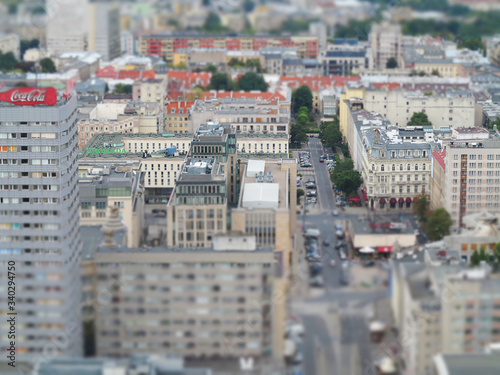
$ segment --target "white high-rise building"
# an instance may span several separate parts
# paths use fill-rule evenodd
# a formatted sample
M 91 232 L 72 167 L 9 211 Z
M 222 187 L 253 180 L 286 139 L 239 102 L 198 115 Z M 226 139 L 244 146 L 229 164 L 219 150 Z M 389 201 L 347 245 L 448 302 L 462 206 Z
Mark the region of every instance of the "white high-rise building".
M 47 0 L 46 10 L 49 18 L 47 25 L 47 50 L 53 54 L 59 54 L 71 51 L 84 51 L 88 49 L 88 40 L 89 8 L 89 0 Z
M 82 356 L 82 336 L 79 310 L 81 301 L 80 282 L 80 263 L 81 243 L 79 233 L 79 215 L 77 111 L 77 97 L 59 98 L 55 104 L 48 103 L 30 106 L 21 106 L 6 102 L 0 103 L 0 278 L 13 283 L 4 282 L 0 287 L 0 314 L 3 320 L 0 330 L 0 347 L 3 353 L 0 361 L 9 361 L 6 352 L 10 352 L 11 341 L 15 341 L 15 361 L 32 363 L 45 355 L 77 357 Z M 31 96 L 21 98 L 28 102 L 43 98 L 47 89 L 33 88 Z M 15 318 L 15 338 L 9 337 L 11 326 L 6 320 Z M 20 99 L 13 94 L 11 100 Z
M 112 0 L 47 0 L 47 12 L 49 19 L 47 26 L 47 50 L 53 54 L 75 51 L 95 51 L 102 55 L 105 62 L 119 56 L 121 52 L 120 29 L 120 12 L 118 4 Z

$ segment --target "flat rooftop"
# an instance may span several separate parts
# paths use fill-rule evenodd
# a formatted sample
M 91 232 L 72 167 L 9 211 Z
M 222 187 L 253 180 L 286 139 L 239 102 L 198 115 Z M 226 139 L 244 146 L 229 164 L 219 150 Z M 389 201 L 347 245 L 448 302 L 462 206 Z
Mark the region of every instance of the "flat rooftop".
M 225 176 L 222 172 L 221 168 L 221 164 L 217 162 L 216 158 L 188 158 L 183 166 L 178 178 L 178 182 L 185 182 L 208 181 L 225 181 Z
M 468 375 L 472 374 L 491 375 L 498 375 L 500 367 L 500 354 L 496 353 L 488 354 L 477 353 L 479 354 L 465 353 L 459 354 L 441 354 L 435 357 L 435 365 L 438 370 L 437 375 Z
M 360 235 L 372 234 L 375 235 L 400 234 L 414 234 L 415 229 L 408 217 L 400 217 L 397 215 L 392 216 L 390 215 L 375 215 L 374 220 L 366 219 L 368 220 L 360 220 L 356 219 L 351 221 L 352 226 L 355 234 Z M 391 230 L 391 223 L 393 223 L 395 228 Z M 386 204 L 390 204 L 388 200 Z
M 248 175 L 247 170 L 243 176 L 239 201 L 239 208 L 265 208 L 284 209 L 288 208 L 288 170 L 281 170 L 281 161 L 274 161 L 256 160 L 250 159 L 246 167 L 258 165 L 258 169 L 263 171 L 261 177 L 253 175 Z M 255 187 L 258 184 L 263 184 L 262 188 Z M 267 192 L 271 195 L 262 194 Z

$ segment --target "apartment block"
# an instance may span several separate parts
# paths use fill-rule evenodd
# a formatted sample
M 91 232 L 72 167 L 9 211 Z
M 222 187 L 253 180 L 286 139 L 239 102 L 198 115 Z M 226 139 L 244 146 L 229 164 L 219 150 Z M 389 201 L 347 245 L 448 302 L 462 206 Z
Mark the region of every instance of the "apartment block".
M 213 248 L 157 248 L 149 249 L 100 247 L 95 254 L 97 295 L 104 293 L 111 296 L 111 304 L 98 309 L 95 322 L 96 330 L 97 355 L 119 357 L 141 353 L 162 354 L 166 352 L 188 358 L 218 358 L 261 357 L 270 352 L 283 354 L 273 348 L 273 338 L 276 334 L 273 328 L 275 309 L 269 302 L 274 289 L 274 274 L 281 271 L 273 265 L 274 257 L 272 249 L 257 248 L 251 236 L 234 235 L 219 242 L 215 241 Z
M 328 50 L 322 54 L 321 59 L 323 71 L 323 74 L 327 76 L 333 75 L 338 76 L 348 76 L 360 69 L 368 69 L 370 60 L 369 59 L 366 48 L 359 48 L 355 49 L 351 48 L 342 49 Z
M 194 101 L 170 101 L 167 106 L 165 117 L 165 131 L 178 134 L 189 133 L 193 133 L 196 129 L 192 121 L 191 112 L 193 107 L 195 103 Z
M 431 144 L 424 142 L 403 141 L 398 129 L 391 128 L 387 131 L 375 128 L 364 131 L 362 137 L 362 175 L 369 203 L 369 207 L 379 209 L 396 209 L 411 208 L 414 201 L 420 194 L 429 192 L 431 185 Z M 412 132 L 415 136 L 424 139 L 424 134 L 422 130 Z
M 233 126 L 238 134 L 242 133 L 257 134 L 288 134 L 291 114 L 289 101 L 282 101 L 278 98 L 268 100 L 260 98 L 219 98 L 208 100 L 197 100 L 192 108 L 191 116 L 193 127 L 211 121 L 217 121 L 222 125 L 229 125 Z
M 288 47 L 297 49 L 299 58 L 316 58 L 319 54 L 319 42 L 317 36 L 263 36 L 237 36 L 215 35 L 207 36 L 199 34 L 181 33 L 157 34 L 144 34 L 139 37 L 139 51 L 141 55 L 155 55 L 165 57 L 168 62 L 173 62 L 174 53 L 187 48 L 195 48 L 224 49 L 230 51 L 259 51 L 264 48 L 269 47 Z
M 239 154 L 248 154 L 248 158 L 258 155 L 264 154 L 268 156 L 272 154 L 282 158 L 287 158 L 286 155 L 288 155 L 289 135 L 284 133 L 272 134 L 240 133 L 237 137 L 237 148 Z
M 166 97 L 167 85 L 167 81 L 164 79 L 157 78 L 155 79 L 147 79 L 135 81 L 133 85 L 133 89 L 132 92 L 134 101 L 151 102 L 155 102 L 159 103 L 162 110 L 165 105 Z
M 402 54 L 403 38 L 402 29 L 400 25 L 394 25 L 386 23 L 380 24 L 373 24 L 369 37 L 369 42 L 370 42 L 373 55 L 374 69 L 385 69 L 388 59 L 395 58 L 398 63 L 398 68 L 403 66 Z
M 227 210 L 228 204 L 226 186 L 226 177 L 223 165 L 214 158 L 187 158 L 177 177 L 175 188 L 167 206 L 167 247 L 196 248 L 211 247 L 213 238 L 217 234 L 225 234 L 228 228 Z
M 434 129 L 456 127 L 458 123 L 461 127 L 471 127 L 476 126 L 476 105 L 474 96 L 472 92 L 467 90 L 448 90 L 444 92 L 428 92 L 410 91 L 399 89 L 390 91 L 382 89 L 369 89 L 365 91 L 363 96 L 364 108 L 369 111 L 373 111 L 381 114 L 393 124 L 400 127 L 405 127 L 410 120 L 413 114 L 417 112 L 424 112 L 428 117 Z
M 126 245 L 130 247 L 136 247 L 142 244 L 144 233 L 144 181 L 145 173 L 130 171 L 121 171 L 121 168 L 88 164 L 80 163 L 79 167 L 80 211 L 80 220 L 82 226 L 104 225 L 109 215 L 110 207 L 119 207 L 121 217 L 127 228 Z
M 433 173 L 432 177 L 434 181 L 433 190 L 431 194 L 431 204 L 432 208 L 444 207 L 451 215 L 455 228 L 462 227 L 464 216 L 484 211 L 495 213 L 500 213 L 500 140 L 498 133 L 490 134 L 485 128 L 457 128 L 452 131 L 450 135 L 443 136 L 442 141 L 443 149 L 439 152 L 433 153 Z
M 110 61 L 120 56 L 121 52 L 120 23 L 120 6 L 118 2 L 110 1 L 89 1 L 89 23 L 84 25 L 88 30 L 88 50 L 97 52 L 102 55 L 104 61 Z
M 435 249 L 427 249 L 425 255 L 425 263 L 408 263 L 402 262 L 395 264 L 392 285 L 392 302 L 400 335 L 406 339 L 401 339 L 404 365 L 404 374 L 434 374 L 433 357 L 439 353 L 458 354 L 482 353 L 485 347 L 500 340 L 500 295 L 498 291 L 500 284 L 500 275 L 493 272 L 487 264 L 483 264 L 479 268 L 471 269 L 459 262 L 459 253 L 455 251 L 446 251 Z
M 16 359 L 18 363 L 29 362 L 50 350 L 52 356 L 71 356 L 78 357 L 82 355 L 82 336 L 79 309 L 81 300 L 80 273 L 81 242 L 79 232 L 79 196 L 77 166 L 77 96 L 67 98 L 60 96 L 55 103 L 35 106 L 20 106 L 7 102 L 0 102 L 0 156 L 2 165 L 0 169 L 0 255 L 2 264 L 0 275 L 4 280 L 8 280 L 7 269 L 15 261 L 16 311 L 18 315 L 16 327 Z M 7 323 L 8 303 L 7 284 L 4 284 L 0 313 L 4 319 L 0 341 L 0 346 L 4 352 L 8 351 L 12 340 L 7 337 Z M 0 360 L 10 362 L 5 354 Z

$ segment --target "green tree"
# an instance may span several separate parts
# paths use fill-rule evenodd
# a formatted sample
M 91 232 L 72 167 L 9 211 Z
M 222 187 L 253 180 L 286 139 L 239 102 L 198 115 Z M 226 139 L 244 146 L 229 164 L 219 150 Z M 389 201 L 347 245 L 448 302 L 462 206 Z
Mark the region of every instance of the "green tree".
M 430 206 L 430 201 L 428 196 L 424 193 L 423 193 L 418 196 L 416 201 L 414 202 L 414 206 L 413 206 L 415 214 L 418 215 L 418 219 L 420 223 L 426 223 Z
M 204 31 L 209 32 L 220 32 L 225 30 L 225 28 L 222 24 L 220 18 L 218 14 L 214 12 L 210 12 L 207 17 L 206 19 L 203 27 Z
M 114 88 L 113 93 L 118 94 L 131 94 L 132 92 L 132 85 L 123 84 L 119 83 L 120 84 L 116 84 Z
M 262 75 L 260 75 L 254 72 L 249 72 L 245 74 L 237 81 L 239 89 L 245 91 L 259 90 L 264 92 L 268 90 L 268 85 L 265 81 Z
M 32 48 L 39 48 L 40 43 L 38 39 L 33 39 L 31 40 L 21 40 L 20 45 L 20 55 L 22 59 L 24 55 L 25 51 Z
M 428 118 L 427 114 L 423 112 L 414 112 L 410 120 L 406 125 L 411 126 L 432 125 L 432 124 Z
M 304 190 L 302 189 L 297 189 L 296 196 L 297 194 L 297 204 L 300 204 L 300 197 L 304 196 L 305 194 Z
M 17 62 L 16 58 L 12 52 L 5 53 L 5 54 L 0 51 L 0 71 L 5 72 L 7 72 L 15 69 Z
M 490 254 L 487 253 L 484 247 L 481 247 L 480 250 L 475 250 L 471 257 L 471 267 L 476 267 L 480 265 L 481 261 L 485 261 L 490 264 Z
M 228 61 L 227 65 L 231 67 L 244 67 L 244 63 L 237 58 L 233 57 Z
M 40 65 L 43 73 L 53 73 L 57 71 L 54 61 L 50 58 L 48 57 L 40 60 Z
M 347 170 L 337 174 L 334 182 L 337 188 L 338 189 L 343 192 L 348 196 L 356 194 L 358 190 L 361 186 L 363 181 L 360 172 L 356 170 Z
M 213 74 L 217 72 L 218 70 L 217 66 L 211 63 L 209 65 L 203 68 L 204 73 L 205 72 L 209 72 Z
M 354 164 L 352 159 L 348 158 L 343 158 L 345 159 L 338 160 L 331 176 L 331 180 L 336 184 L 337 184 L 337 179 L 342 173 L 354 170 Z
M 293 124 L 292 125 L 290 131 L 290 143 L 295 146 L 299 146 L 303 143 L 305 143 L 308 141 L 308 137 L 304 126 L 297 123 Z
M 425 226 L 428 237 L 433 241 L 440 240 L 445 236 L 450 233 L 450 228 L 453 224 L 453 222 L 450 215 L 445 208 L 439 208 L 430 214 L 426 226 Z
M 297 89 L 292 93 L 292 97 L 291 104 L 292 113 L 296 114 L 301 107 L 307 107 L 310 112 L 312 110 L 313 100 L 313 95 L 311 90 L 308 85 L 303 85 Z
M 392 57 L 387 60 L 386 67 L 388 69 L 393 69 L 398 68 L 398 63 L 396 58 L 394 57 Z
M 222 90 L 229 91 L 233 90 L 234 86 L 234 84 L 230 76 L 226 73 L 219 72 L 213 74 L 210 81 L 209 90 Z
M 432 76 L 435 76 L 440 77 L 440 74 L 438 70 L 437 69 L 433 69 L 431 73 Z
M 285 21 L 284 21 L 281 28 L 282 31 L 289 32 L 293 34 L 301 32 L 308 31 L 309 27 L 309 21 L 301 20 L 289 19 Z
M 482 41 L 481 38 L 477 37 L 478 38 L 469 38 L 459 43 L 459 48 L 467 48 L 471 50 L 477 50 L 486 51 L 486 47 Z
M 252 0 L 244 0 L 243 4 L 243 8 L 245 12 L 246 13 L 250 13 L 254 10 L 256 5 L 254 1 Z

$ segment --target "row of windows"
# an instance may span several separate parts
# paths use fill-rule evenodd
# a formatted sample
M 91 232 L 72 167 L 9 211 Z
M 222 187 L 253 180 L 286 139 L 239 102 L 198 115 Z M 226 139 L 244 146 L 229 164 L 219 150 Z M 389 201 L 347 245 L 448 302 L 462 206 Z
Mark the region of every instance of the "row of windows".
M 496 201 L 500 200 L 500 196 L 498 195 L 486 195 L 485 198 L 487 201 L 496 200 Z M 468 195 L 467 199 L 473 201 L 475 200 L 480 201 L 482 200 L 482 196 L 480 195 Z M 456 200 L 458 199 L 457 195 L 452 195 L 452 200 Z
M 0 229 L 23 229 L 28 228 L 39 229 L 52 230 L 56 230 L 60 229 L 60 225 L 59 224 L 47 223 L 0 223 Z
M 483 184 L 483 179 L 463 179 L 462 183 L 467 183 L 473 185 L 475 185 L 477 180 L 477 182 L 478 186 Z M 500 184 L 500 179 L 494 179 L 496 180 L 490 179 L 486 179 L 486 184 Z M 458 181 L 460 180 L 456 179 L 453 179 L 453 184 L 455 184 L 455 185 L 459 183 Z
M 55 204 L 59 203 L 59 198 L 6 198 L 0 197 L 0 204 L 22 204 L 26 203 L 39 204 Z
M 29 190 L 36 191 L 40 190 L 49 191 L 58 191 L 60 186 L 56 185 L 0 185 L 0 190 Z
M 496 193 L 500 192 L 500 187 L 485 187 L 484 189 L 484 192 L 491 193 L 496 192 Z M 481 193 L 483 190 L 481 187 L 469 187 L 468 189 L 469 193 Z M 457 193 L 458 189 L 457 187 L 453 187 L 453 193 Z
M 397 167 L 396 168 L 396 164 L 392 164 L 391 169 L 392 171 L 396 171 Z M 414 166 L 414 170 L 417 171 L 419 170 L 419 164 L 415 164 Z M 403 164 L 400 164 L 399 167 L 399 171 L 403 171 L 404 169 Z M 422 165 L 422 170 L 425 171 L 427 167 L 425 163 L 423 164 Z M 379 170 L 384 171 L 385 171 L 385 165 L 383 164 L 379 167 L 382 168 Z M 409 164 L 407 164 L 406 170 L 410 171 L 411 169 L 411 165 Z M 372 171 L 376 171 L 376 165 L 374 164 L 372 164 Z M 389 169 L 386 170 L 389 171 Z
M 0 172 L 0 178 L 17 178 L 21 177 L 46 178 L 57 178 L 57 172 L 4 172 Z
M 59 212 L 57 211 L 40 211 L 36 210 L 32 211 L 26 210 L 22 211 L 18 210 L 0 210 L 0 216 L 51 216 L 55 217 L 59 216 Z
M 469 155 L 465 154 L 463 154 L 459 157 L 462 159 L 477 160 L 483 160 L 483 155 L 481 154 L 478 155 L 474 154 Z M 493 154 L 489 154 L 487 155 L 486 156 L 486 160 L 500 160 L 500 154 L 495 155 Z M 458 160 L 459 156 L 455 154 L 453 157 L 454 160 Z
M 500 171 L 496 170 L 498 171 L 486 171 L 485 176 L 500 176 Z M 481 171 L 469 171 L 468 174 L 470 176 L 483 176 L 483 172 Z M 462 171 L 461 174 L 462 176 L 466 176 L 467 175 L 467 171 Z M 458 176 L 458 171 L 453 171 L 453 176 Z

